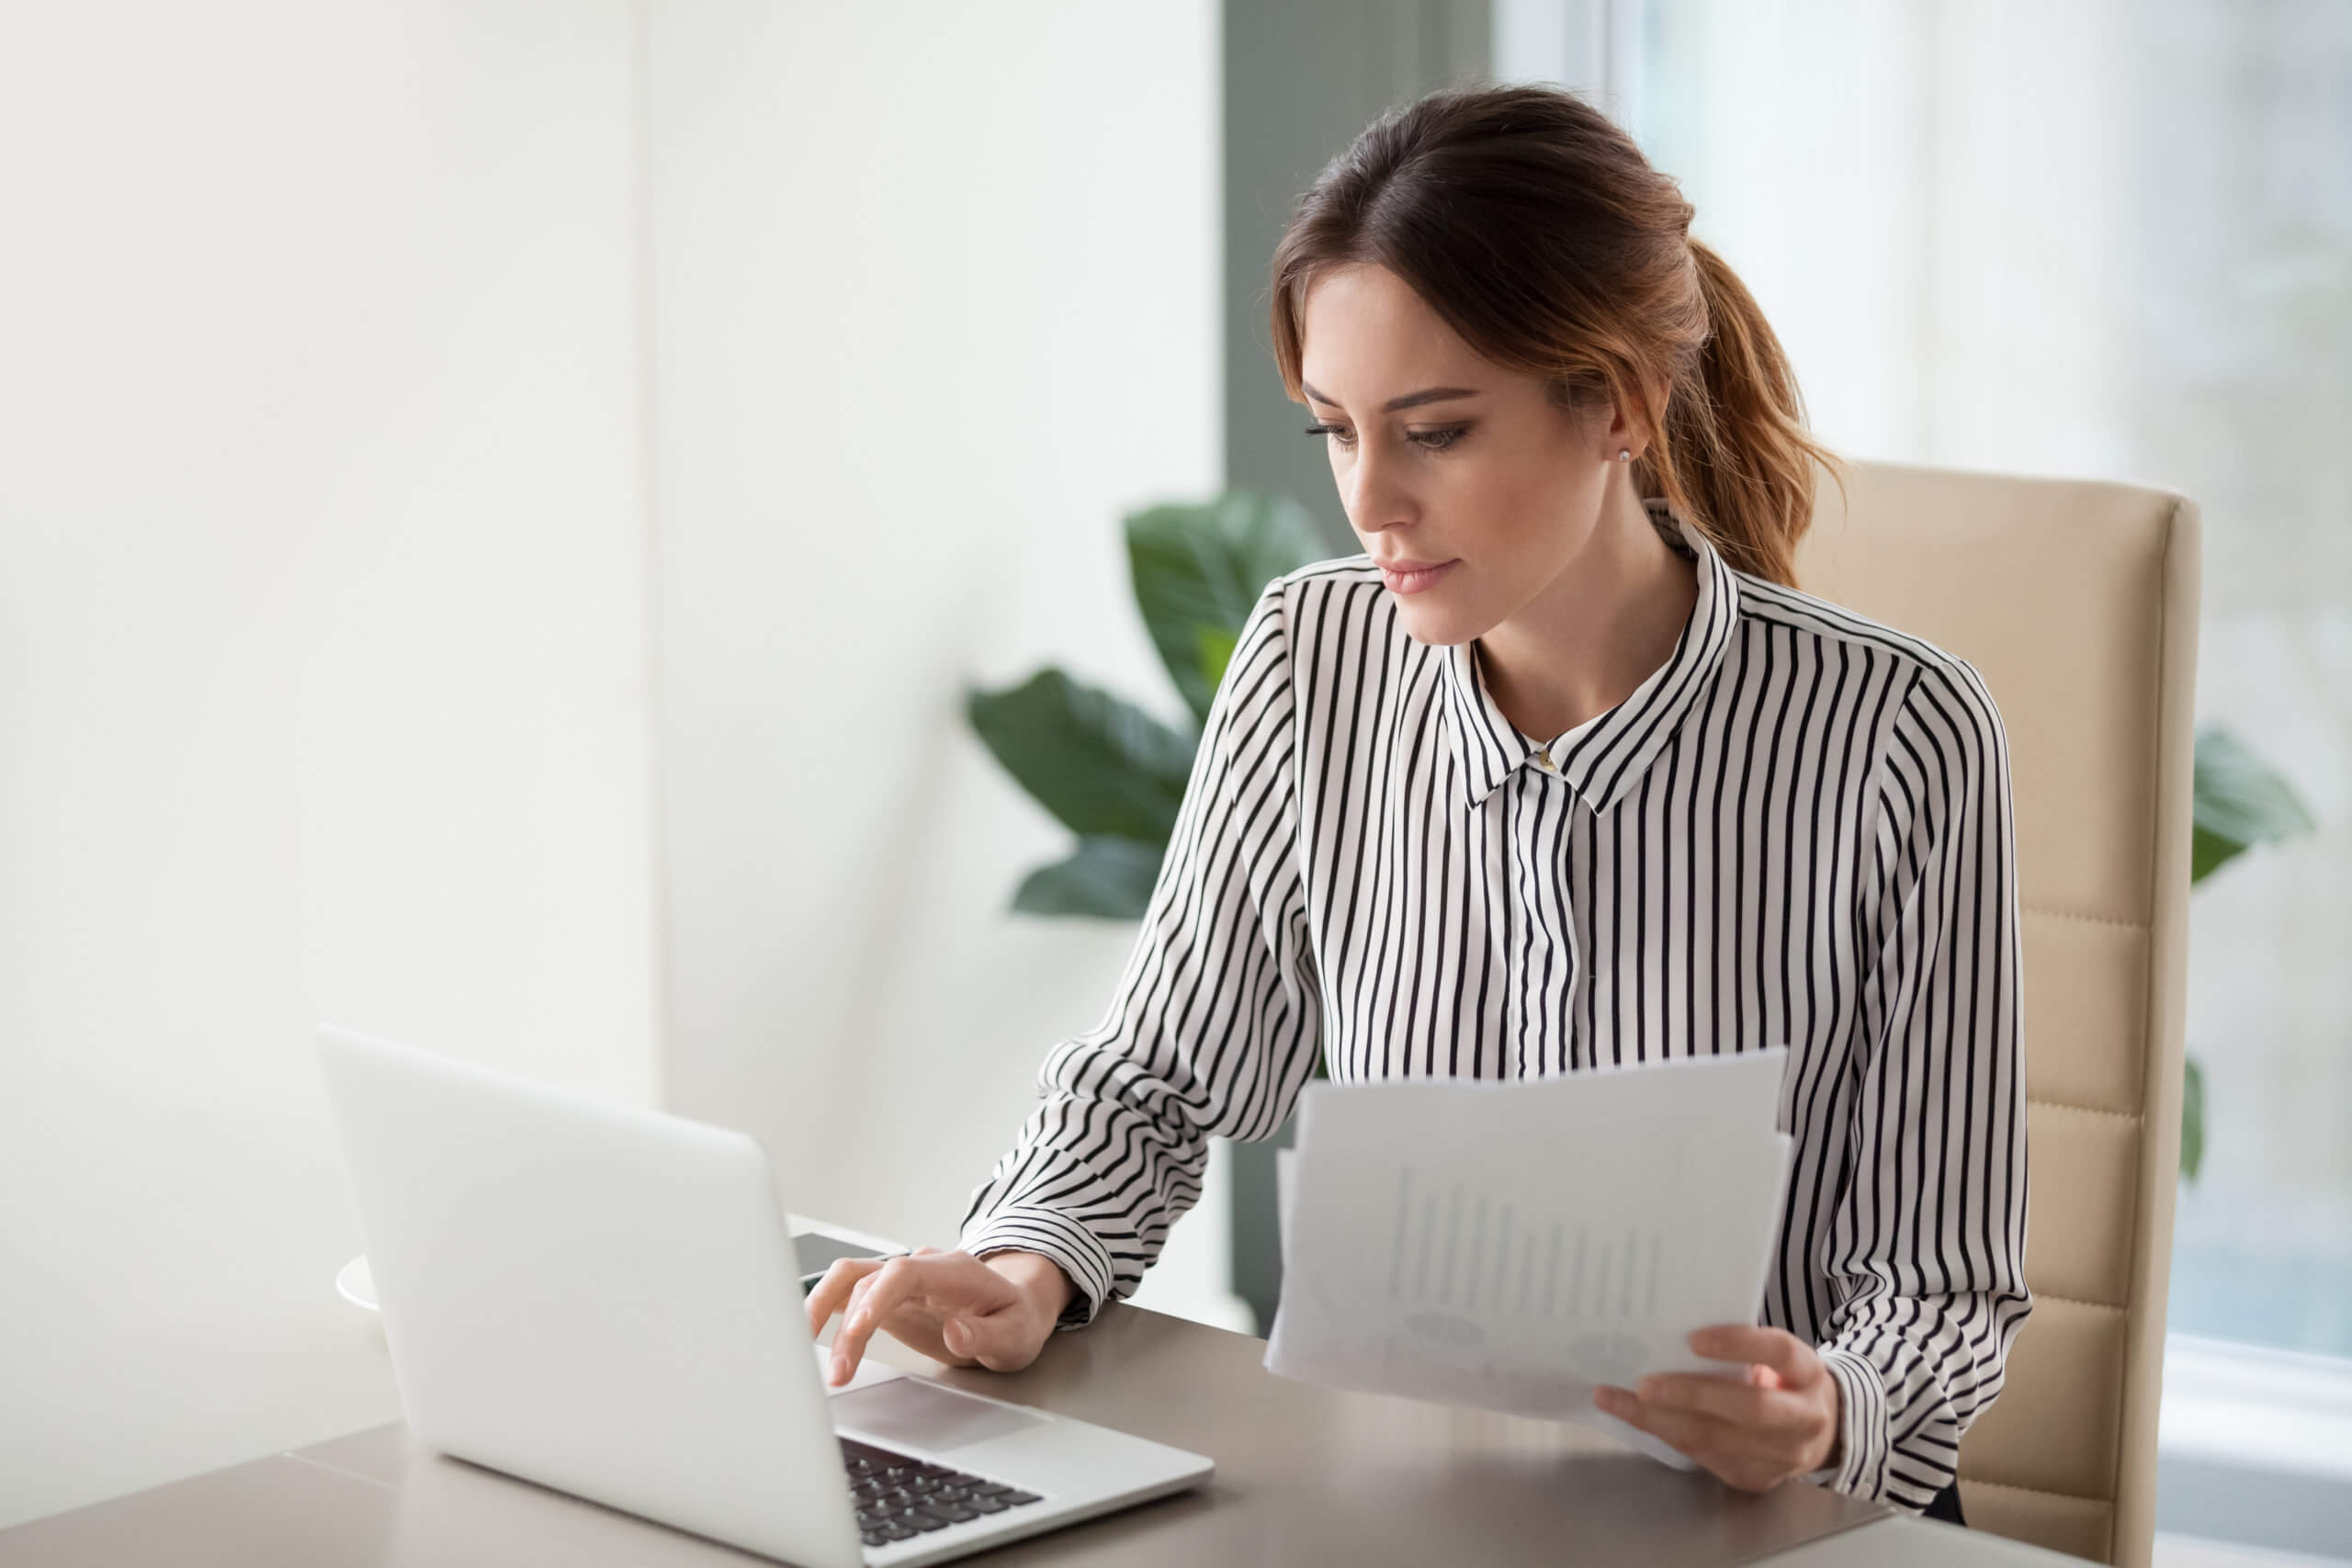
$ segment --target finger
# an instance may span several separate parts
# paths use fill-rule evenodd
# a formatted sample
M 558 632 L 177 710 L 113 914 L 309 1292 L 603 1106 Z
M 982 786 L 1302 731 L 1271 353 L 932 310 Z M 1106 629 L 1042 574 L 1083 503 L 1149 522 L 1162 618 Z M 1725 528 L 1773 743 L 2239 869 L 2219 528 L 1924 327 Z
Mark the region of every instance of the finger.
M 993 1371 L 1018 1371 L 1031 1363 L 1041 1348 L 1025 1315 L 1015 1307 L 993 1313 L 963 1316 L 950 1320 L 950 1325 L 960 1331 L 959 1339 L 950 1341 L 952 1348 Z
M 946 1317 L 941 1324 L 941 1341 L 956 1358 L 998 1371 L 1012 1370 L 1003 1364 L 1008 1359 L 1008 1337 L 1001 1323 L 989 1315 L 960 1316 Z
M 925 1277 L 921 1263 L 907 1257 L 891 1258 L 859 1282 L 834 1342 L 830 1376 L 837 1387 L 854 1373 L 871 1336 L 891 1312 L 921 1293 Z
M 1772 1401 L 1788 1401 L 1788 1394 L 1724 1378 L 1712 1378 L 1706 1373 L 1652 1373 L 1632 1389 L 1643 1403 L 1664 1411 L 1688 1411 L 1693 1416 L 1709 1416 L 1738 1427 L 1773 1427 L 1788 1420 L 1788 1415 Z
M 852 1283 L 847 1299 L 842 1305 L 841 1314 L 844 1321 L 857 1314 L 866 1295 L 882 1276 L 882 1270 L 878 1268 L 869 1270 Z
M 1624 1390 L 1611 1387 L 1598 1391 L 1595 1401 L 1608 1413 L 1666 1441 L 1687 1456 L 1703 1461 L 1724 1447 L 1731 1429 L 1713 1417 L 1645 1403 Z
M 1735 1430 L 1736 1440 L 1758 1453 L 1795 1453 L 1821 1425 L 1818 1405 L 1809 1395 L 1705 1375 L 1667 1375 L 1653 1393 L 1645 1377 L 1637 1391 L 1646 1404 L 1712 1417 Z M 1771 1368 L 1758 1368 L 1769 1378 L 1777 1378 Z
M 1743 1325 L 1719 1325 L 1693 1331 L 1687 1340 L 1693 1353 L 1713 1359 L 1760 1363 L 1771 1368 L 1788 1386 L 1802 1387 L 1827 1373 L 1815 1348 L 1784 1329 Z
M 807 1305 L 812 1336 L 820 1332 L 833 1314 L 844 1307 L 856 1283 L 881 1266 L 881 1259 L 840 1258 L 831 1265 L 808 1296 Z
M 929 1257 L 908 1255 L 888 1259 L 853 1284 L 834 1344 L 837 1352 L 831 1374 L 836 1384 L 853 1373 L 874 1330 L 897 1325 L 893 1331 L 930 1355 L 947 1344 L 942 1320 L 951 1315 L 988 1323 L 978 1337 L 989 1365 L 1020 1366 L 1034 1359 L 1034 1349 L 1015 1355 L 1023 1341 L 1017 1328 L 989 1318 L 1023 1305 L 1023 1297 L 1011 1282 L 962 1252 L 933 1251 Z M 921 1333 L 910 1338 L 901 1310 L 919 1305 L 929 1314 Z
M 1790 1473 L 1784 1461 L 1774 1451 L 1755 1448 L 1741 1430 L 1710 1417 L 1646 1404 L 1622 1389 L 1609 1389 L 1599 1395 L 1602 1406 L 1630 1424 L 1662 1439 L 1731 1486 L 1753 1493 L 1770 1491 Z

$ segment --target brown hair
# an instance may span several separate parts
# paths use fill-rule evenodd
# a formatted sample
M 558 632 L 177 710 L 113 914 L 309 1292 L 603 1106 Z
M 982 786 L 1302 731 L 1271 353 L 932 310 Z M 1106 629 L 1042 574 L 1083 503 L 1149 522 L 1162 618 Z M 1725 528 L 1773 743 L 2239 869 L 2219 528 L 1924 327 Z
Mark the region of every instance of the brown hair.
M 1272 326 L 1276 357 L 1288 391 L 1300 401 L 1304 307 L 1309 285 L 1326 270 L 1358 262 L 1387 266 L 1480 355 L 1506 367 L 1547 378 L 1555 402 L 1570 411 L 1623 407 L 1648 439 L 1632 474 L 1638 494 L 1661 497 L 1702 531 L 1734 568 L 1793 587 L 1793 547 L 1812 519 L 1816 458 L 1844 488 L 1835 456 L 1807 434 L 1799 390 L 1783 350 L 1749 292 L 1718 254 L 1687 234 L 1694 210 L 1673 179 L 1654 170 L 1634 141 L 1589 103 L 1564 89 L 1535 85 L 1476 85 L 1442 90 L 1385 113 L 1330 162 L 1295 205 L 1272 262 Z M 1650 408 L 1647 388 L 1667 386 L 1664 409 Z

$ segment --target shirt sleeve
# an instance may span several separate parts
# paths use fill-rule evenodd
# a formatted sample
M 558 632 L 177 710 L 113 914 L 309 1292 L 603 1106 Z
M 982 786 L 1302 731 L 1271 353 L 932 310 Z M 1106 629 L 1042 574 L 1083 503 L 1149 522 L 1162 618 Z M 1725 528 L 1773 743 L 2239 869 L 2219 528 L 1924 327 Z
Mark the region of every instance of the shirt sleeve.
M 1836 1490 L 1919 1510 L 1955 1477 L 1961 1437 L 2000 1392 L 2008 1348 L 2031 1310 L 2024 1272 L 2028 1192 L 2026 1111 L 2013 823 L 2005 733 L 1990 696 L 1974 669 L 1956 660 L 1921 670 L 1898 713 L 1880 770 L 1872 840 L 1876 897 L 1865 901 L 1860 930 L 1869 961 L 1857 1025 L 1858 1085 L 1846 1185 L 1838 1199 L 1827 1266 L 1837 1300 L 1818 1346 L 1842 1393 L 1842 1452 L 1813 1478 Z
M 1038 1073 L 1041 1101 L 967 1207 L 960 1245 L 975 1256 L 1009 1247 L 1036 1252 L 1057 1261 L 1078 1287 L 1058 1326 L 1074 1329 L 1090 1322 L 1107 1300 L 1131 1295 L 1161 1248 L 1170 1226 L 1198 1201 L 1212 1135 L 1260 1140 L 1277 1130 L 1308 1077 L 1320 1045 L 1319 1001 L 1307 952 L 1296 795 L 1292 673 L 1279 578 L 1265 590 L 1247 618 L 1213 701 L 1136 945 L 1104 1016 L 1095 1028 L 1052 1049 Z

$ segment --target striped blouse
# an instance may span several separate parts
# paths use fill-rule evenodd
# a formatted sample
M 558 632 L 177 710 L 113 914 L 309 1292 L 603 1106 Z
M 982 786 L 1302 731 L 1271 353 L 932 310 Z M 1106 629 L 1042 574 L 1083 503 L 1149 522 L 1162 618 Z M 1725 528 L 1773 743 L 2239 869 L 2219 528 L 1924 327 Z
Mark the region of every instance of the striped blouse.
M 1012 1247 L 1051 1257 L 1077 1284 L 1065 1328 L 1134 1292 L 1173 1222 L 1198 1200 L 1211 1136 L 1260 1140 L 1278 1129 L 1320 1058 L 1340 1083 L 1391 1077 L 1538 1077 L 1588 1067 L 1789 1044 L 1778 1126 L 1793 1136 L 1793 1164 L 1759 1319 L 1816 1345 L 1843 1393 L 1842 1458 L 1809 1479 L 1916 1511 L 1954 1477 L 1960 1438 L 1999 1392 L 2008 1347 L 2031 1309 L 2023 1272 L 2028 1186 L 2012 818 L 2005 733 L 1984 684 L 1966 661 L 1826 602 L 1730 568 L 1700 533 L 1651 500 L 1652 523 L 1697 572 L 1697 602 L 1671 657 L 1620 705 L 1544 744 L 1517 731 L 1482 683 L 1475 642 L 1440 647 L 1408 638 L 1376 569 L 1363 554 L 1306 566 L 1270 583 L 1253 607 L 1215 698 L 1137 942 L 1102 1022 L 1046 1055 L 1039 1106 L 970 1203 L 960 1241 L 973 1254 Z

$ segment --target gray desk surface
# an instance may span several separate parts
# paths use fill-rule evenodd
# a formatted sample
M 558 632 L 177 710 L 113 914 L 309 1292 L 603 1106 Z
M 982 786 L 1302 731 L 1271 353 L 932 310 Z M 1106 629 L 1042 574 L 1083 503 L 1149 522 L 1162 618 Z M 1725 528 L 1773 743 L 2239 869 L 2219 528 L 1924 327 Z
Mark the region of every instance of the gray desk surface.
M 884 1359 L 1025 1404 L 1114 1426 L 1212 1455 L 1218 1472 L 1204 1488 L 982 1554 L 991 1568 L 1048 1563 L 1154 1568 L 1160 1564 L 1492 1563 L 1713 1565 L 1769 1559 L 1786 1568 L 1858 1568 L 1861 1563 L 1984 1564 L 2073 1562 L 1796 1483 L 1757 1496 L 1629 1452 L 1592 1430 L 1310 1387 L 1264 1371 L 1262 1341 L 1117 1303 L 1082 1332 L 1057 1336 L 1036 1363 L 1018 1375 L 949 1371 L 877 1337 Z M 433 1453 L 399 1422 L 0 1530 L 0 1568 L 289 1563 L 325 1568 L 563 1562 L 668 1568 L 770 1561 Z

